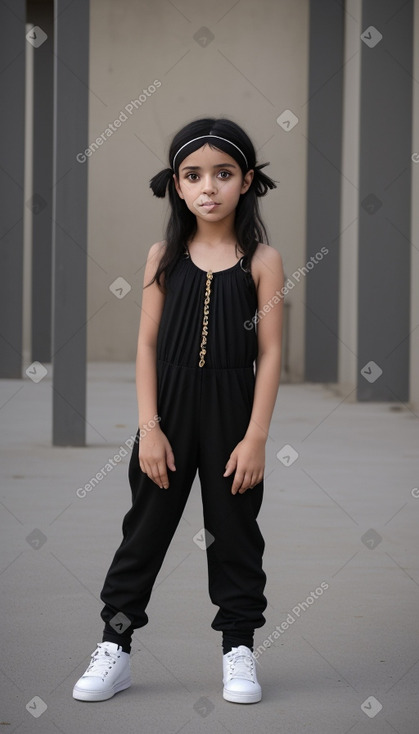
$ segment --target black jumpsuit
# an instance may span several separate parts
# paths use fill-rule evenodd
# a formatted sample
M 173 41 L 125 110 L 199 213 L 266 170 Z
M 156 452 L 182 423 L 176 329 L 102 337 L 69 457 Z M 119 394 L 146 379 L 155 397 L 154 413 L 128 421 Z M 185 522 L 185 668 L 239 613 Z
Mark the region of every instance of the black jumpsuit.
M 123 519 L 123 539 L 109 568 L 100 597 L 105 604 L 100 614 L 106 624 L 102 639 L 120 643 L 137 628 L 147 625 L 148 617 L 145 611 L 154 583 L 183 512 L 197 469 L 199 474 L 203 507 L 204 527 L 208 531 L 206 552 L 207 556 L 209 592 L 212 603 L 220 607 L 210 627 L 236 639 L 249 639 L 248 633 L 264 625 L 267 601 L 264 595 L 266 576 L 262 568 L 262 559 L 265 543 L 256 520 L 263 498 L 263 481 L 242 493 L 230 493 L 235 471 L 227 477 L 222 477 L 230 454 L 247 430 L 252 409 L 255 379 L 254 362 L 257 356 L 257 336 L 254 326 L 249 328 L 258 306 L 255 283 L 243 257 L 232 267 L 219 271 L 205 271 L 195 265 L 187 249 L 166 279 L 166 294 L 157 340 L 157 407 L 161 427 L 173 449 L 176 471 L 168 469 L 169 489 L 162 489 L 141 470 L 138 457 L 139 428 L 133 446 L 128 472 L 132 495 L 132 506 Z M 121 612 L 132 622 L 114 626 L 117 613 Z

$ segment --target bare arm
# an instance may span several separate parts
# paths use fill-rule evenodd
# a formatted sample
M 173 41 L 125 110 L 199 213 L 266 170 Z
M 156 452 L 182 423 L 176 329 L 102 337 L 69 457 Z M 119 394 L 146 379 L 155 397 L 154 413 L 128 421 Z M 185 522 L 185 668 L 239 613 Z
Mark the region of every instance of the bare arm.
M 265 259 L 257 264 L 260 274 L 258 290 L 258 311 L 262 312 L 257 322 L 258 344 L 258 357 L 256 363 L 256 375 L 254 399 L 252 412 L 246 436 L 266 441 L 275 404 L 280 380 L 283 315 L 283 296 L 278 296 L 275 291 L 280 291 L 284 284 L 284 275 L 281 255 L 274 248 L 269 248 L 270 252 L 265 251 Z M 267 311 L 262 311 L 266 305 Z
M 142 304 L 141 309 L 137 348 L 136 369 L 136 383 L 138 410 L 138 424 L 140 428 L 150 422 L 157 413 L 157 386 L 156 353 L 157 335 L 164 303 L 164 295 L 160 290 L 156 282 L 145 289 L 146 284 L 150 282 L 157 268 L 161 255 L 161 243 L 154 243 L 149 251 L 144 274 Z
M 281 291 L 284 283 L 284 275 L 281 255 L 271 247 L 261 244 L 258 248 L 252 262 L 252 274 L 257 282 L 258 302 L 258 312 L 262 312 L 257 321 L 258 349 L 253 407 L 247 430 L 244 437 L 233 450 L 227 463 L 224 477 L 236 471 L 231 489 L 232 494 L 242 493 L 262 481 L 265 463 L 265 448 L 280 381 L 283 310 L 283 297 L 278 295 L 275 291 Z
M 156 353 L 158 332 L 165 299 L 166 298 L 155 282 L 143 290 L 142 304 L 138 340 L 136 366 L 136 383 L 138 407 L 138 425 L 140 430 L 147 429 L 140 433 L 139 449 L 139 463 L 141 470 L 161 488 L 169 488 L 167 469 L 176 470 L 173 451 L 168 439 L 161 429 L 159 423 L 155 423 L 155 417 L 157 413 L 157 376 Z M 156 271 L 161 255 L 162 243 L 156 243 L 150 248 L 144 274 L 144 286 L 150 282 Z

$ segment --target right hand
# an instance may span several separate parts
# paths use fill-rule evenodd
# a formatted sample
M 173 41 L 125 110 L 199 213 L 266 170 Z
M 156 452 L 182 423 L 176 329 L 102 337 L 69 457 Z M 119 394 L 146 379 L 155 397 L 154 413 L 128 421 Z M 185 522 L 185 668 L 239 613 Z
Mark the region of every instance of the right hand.
M 174 471 L 176 470 L 173 452 L 170 443 L 168 439 L 159 426 L 155 426 L 152 430 L 148 431 L 144 437 L 140 438 L 139 443 L 139 462 L 141 470 L 145 473 L 161 488 L 168 488 L 169 484 L 167 472 L 167 467 Z

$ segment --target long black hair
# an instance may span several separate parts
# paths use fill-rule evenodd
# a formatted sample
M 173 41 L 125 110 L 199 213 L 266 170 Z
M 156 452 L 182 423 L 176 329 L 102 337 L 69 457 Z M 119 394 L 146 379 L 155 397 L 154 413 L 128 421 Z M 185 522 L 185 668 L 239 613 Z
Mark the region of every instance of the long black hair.
M 169 151 L 169 167 L 156 174 L 149 183 L 155 197 L 164 198 L 168 187 L 171 212 L 166 229 L 166 246 L 155 274 L 149 285 L 156 281 L 160 288 L 160 276 L 163 272 L 168 276 L 179 258 L 185 251 L 185 246 L 197 231 L 197 217 L 189 210 L 184 200 L 180 198 L 176 190 L 173 178 L 174 172 L 178 180 L 179 166 L 185 158 L 206 143 L 215 148 L 229 154 L 238 163 L 244 176 L 248 170 L 254 169 L 253 181 L 247 191 L 241 195 L 236 208 L 234 222 L 236 238 L 240 249 L 246 257 L 249 265 L 259 242 L 264 241 L 269 244 L 265 226 L 261 218 L 258 201 L 258 197 L 265 195 L 269 189 L 276 188 L 276 183 L 260 170 L 270 163 L 256 165 L 256 154 L 255 149 L 249 137 L 239 125 L 228 119 L 205 118 L 192 121 L 177 132 L 172 141 Z M 226 139 L 200 140 L 190 143 L 196 137 L 216 135 Z

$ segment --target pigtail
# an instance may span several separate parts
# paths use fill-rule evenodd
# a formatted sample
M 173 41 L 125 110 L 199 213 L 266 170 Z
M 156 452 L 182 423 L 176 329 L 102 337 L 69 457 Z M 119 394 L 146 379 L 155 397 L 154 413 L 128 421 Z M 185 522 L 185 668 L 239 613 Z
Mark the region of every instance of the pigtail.
M 169 184 L 173 179 L 173 170 L 170 168 L 166 168 L 154 176 L 149 182 L 150 187 L 156 197 L 163 198 L 165 197 L 167 188 Z
M 269 189 L 273 189 L 277 187 L 273 179 L 272 179 L 260 170 L 270 163 L 265 163 L 254 167 L 254 175 L 252 183 L 256 196 L 265 196 Z

